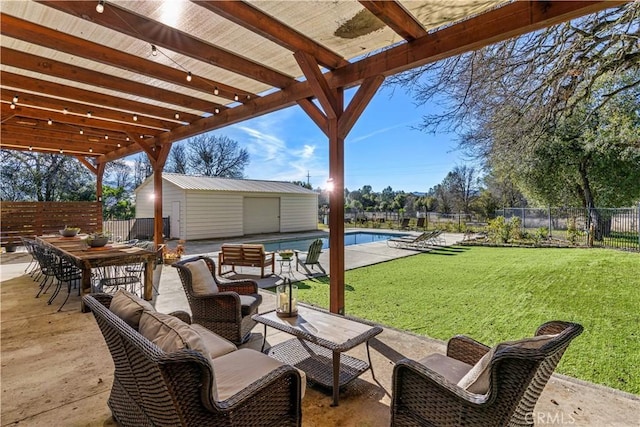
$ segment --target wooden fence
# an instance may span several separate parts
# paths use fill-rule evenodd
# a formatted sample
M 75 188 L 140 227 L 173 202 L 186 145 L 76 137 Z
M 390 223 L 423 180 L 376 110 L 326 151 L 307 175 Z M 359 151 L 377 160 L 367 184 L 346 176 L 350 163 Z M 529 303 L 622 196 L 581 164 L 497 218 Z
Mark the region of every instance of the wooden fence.
M 82 233 L 88 233 L 102 231 L 102 202 L 24 202 L 2 201 L 0 205 L 0 241 L 2 246 L 6 246 L 9 242 L 20 244 L 20 237 L 29 237 L 46 234 L 57 233 L 66 226 L 79 227 Z

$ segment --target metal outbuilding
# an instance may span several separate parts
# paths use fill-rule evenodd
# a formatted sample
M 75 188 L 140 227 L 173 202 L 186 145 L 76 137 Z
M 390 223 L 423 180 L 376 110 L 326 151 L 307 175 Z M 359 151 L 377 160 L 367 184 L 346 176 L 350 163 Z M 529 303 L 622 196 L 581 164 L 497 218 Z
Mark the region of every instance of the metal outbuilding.
M 266 233 L 308 231 L 317 229 L 318 193 L 288 182 L 197 176 L 169 173 L 162 173 L 163 212 L 170 217 L 171 229 L 171 237 L 189 240 L 229 237 Z M 136 199 L 136 218 L 154 217 L 154 186 L 153 177 L 149 176 L 135 191 Z

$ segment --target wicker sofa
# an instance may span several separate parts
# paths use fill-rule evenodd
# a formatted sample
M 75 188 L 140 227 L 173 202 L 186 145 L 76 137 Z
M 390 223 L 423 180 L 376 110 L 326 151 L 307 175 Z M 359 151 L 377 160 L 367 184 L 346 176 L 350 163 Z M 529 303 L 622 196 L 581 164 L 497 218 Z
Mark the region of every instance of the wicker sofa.
M 283 364 L 259 352 L 248 349 L 237 350 L 233 344 L 214 334 L 201 341 L 206 344 L 204 349 L 193 346 L 170 352 L 164 351 L 156 342 L 165 347 L 166 343 L 153 338 L 153 342 L 135 328 L 137 314 L 140 330 L 147 330 L 147 318 L 154 319 L 162 315 L 185 328 L 199 331 L 207 329 L 189 324 L 189 315 L 182 311 L 166 315 L 158 313 L 144 300 L 132 315 L 124 316 L 120 295 L 94 294 L 83 297 L 86 306 L 91 309 L 108 346 L 115 365 L 114 380 L 108 404 L 116 421 L 123 426 L 299 426 L 301 422 L 301 399 L 302 387 L 300 374 L 294 367 Z
M 259 244 L 222 244 L 218 259 L 218 274 L 223 275 L 223 266 L 231 266 L 231 271 L 235 272 L 235 267 L 240 266 L 259 267 L 261 270 L 261 277 L 265 278 L 265 268 L 271 266 L 271 274 L 275 274 L 275 257 L 273 252 L 266 252 L 263 245 Z

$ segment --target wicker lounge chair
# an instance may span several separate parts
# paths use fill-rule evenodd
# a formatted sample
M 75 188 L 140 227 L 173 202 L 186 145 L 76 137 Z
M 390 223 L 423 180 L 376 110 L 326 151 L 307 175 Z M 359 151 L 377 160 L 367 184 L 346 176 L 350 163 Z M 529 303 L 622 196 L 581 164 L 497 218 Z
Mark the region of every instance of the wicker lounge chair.
M 309 274 L 310 272 L 306 266 L 311 265 L 312 270 L 316 264 L 323 273 L 327 273 L 321 265 L 320 266 L 319 258 L 322 249 L 323 243 L 321 239 L 316 239 L 311 243 L 307 252 L 301 251 L 294 251 L 296 260 L 296 271 L 299 271 L 298 267 L 301 265 Z
M 121 304 L 112 304 L 114 296 L 106 294 L 96 294 L 83 297 L 86 306 L 90 308 L 109 348 L 115 367 L 111 392 L 107 403 L 119 426 L 299 426 L 301 422 L 301 405 L 302 383 L 298 370 L 256 351 L 248 349 L 236 350 L 233 345 L 215 336 L 204 345 L 208 354 L 188 347 L 166 352 L 160 347 L 164 344 L 146 337 L 139 333 L 137 322 L 141 329 L 144 316 L 156 316 L 152 307 L 141 309 L 136 323 L 132 318 L 137 309 L 127 310 L 128 318 L 124 318 Z M 185 328 L 197 330 L 198 325 L 190 325 L 188 312 L 174 312 L 172 316 L 162 315 Z M 119 305 L 118 314 L 110 309 L 112 305 Z M 186 323 L 177 321 L 174 316 Z M 216 354 L 210 352 L 214 347 Z
M 570 342 L 583 331 L 582 325 L 573 323 L 554 321 L 543 324 L 539 327 L 534 338 L 500 344 L 492 349 L 467 337 L 457 336 L 448 341 L 447 356 L 435 354 L 419 361 L 404 359 L 395 364 L 393 375 L 391 413 L 391 426 L 398 426 L 530 426 L 534 425 L 533 411 L 538 398 Z M 474 378 L 477 373 L 485 375 Z
M 257 282 L 250 280 L 230 280 L 218 279 L 215 274 L 216 269 L 214 261 L 210 257 L 200 256 L 174 263 L 172 266 L 178 269 L 179 275 L 189 303 L 192 314 L 193 322 L 199 324 L 238 345 L 248 341 L 251 330 L 256 323 L 250 316 L 257 314 L 259 305 L 262 301 L 262 296 L 258 294 L 258 287 Z M 194 283 L 192 271 L 188 268 L 188 264 L 196 262 L 202 260 L 206 263 L 211 276 L 207 278 L 214 280 L 217 290 L 207 293 L 198 292 L 198 283 Z

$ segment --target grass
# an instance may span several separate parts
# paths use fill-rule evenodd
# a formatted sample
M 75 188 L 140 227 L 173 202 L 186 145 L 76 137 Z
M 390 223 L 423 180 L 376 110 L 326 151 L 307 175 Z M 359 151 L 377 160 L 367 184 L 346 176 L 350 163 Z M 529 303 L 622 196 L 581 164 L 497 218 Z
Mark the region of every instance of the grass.
M 345 307 L 348 314 L 374 321 L 381 324 L 443 340 L 457 334 L 465 334 L 489 345 L 505 340 L 515 339 L 531 335 L 541 323 L 551 320 L 573 321 L 582 324 L 585 330 L 570 346 L 557 369 L 560 373 L 636 394 L 640 394 L 640 261 L 639 254 L 600 249 L 549 249 L 459 247 L 449 248 L 349 271 L 345 274 Z M 328 308 L 329 296 L 328 278 L 299 283 L 299 296 L 302 301 Z

